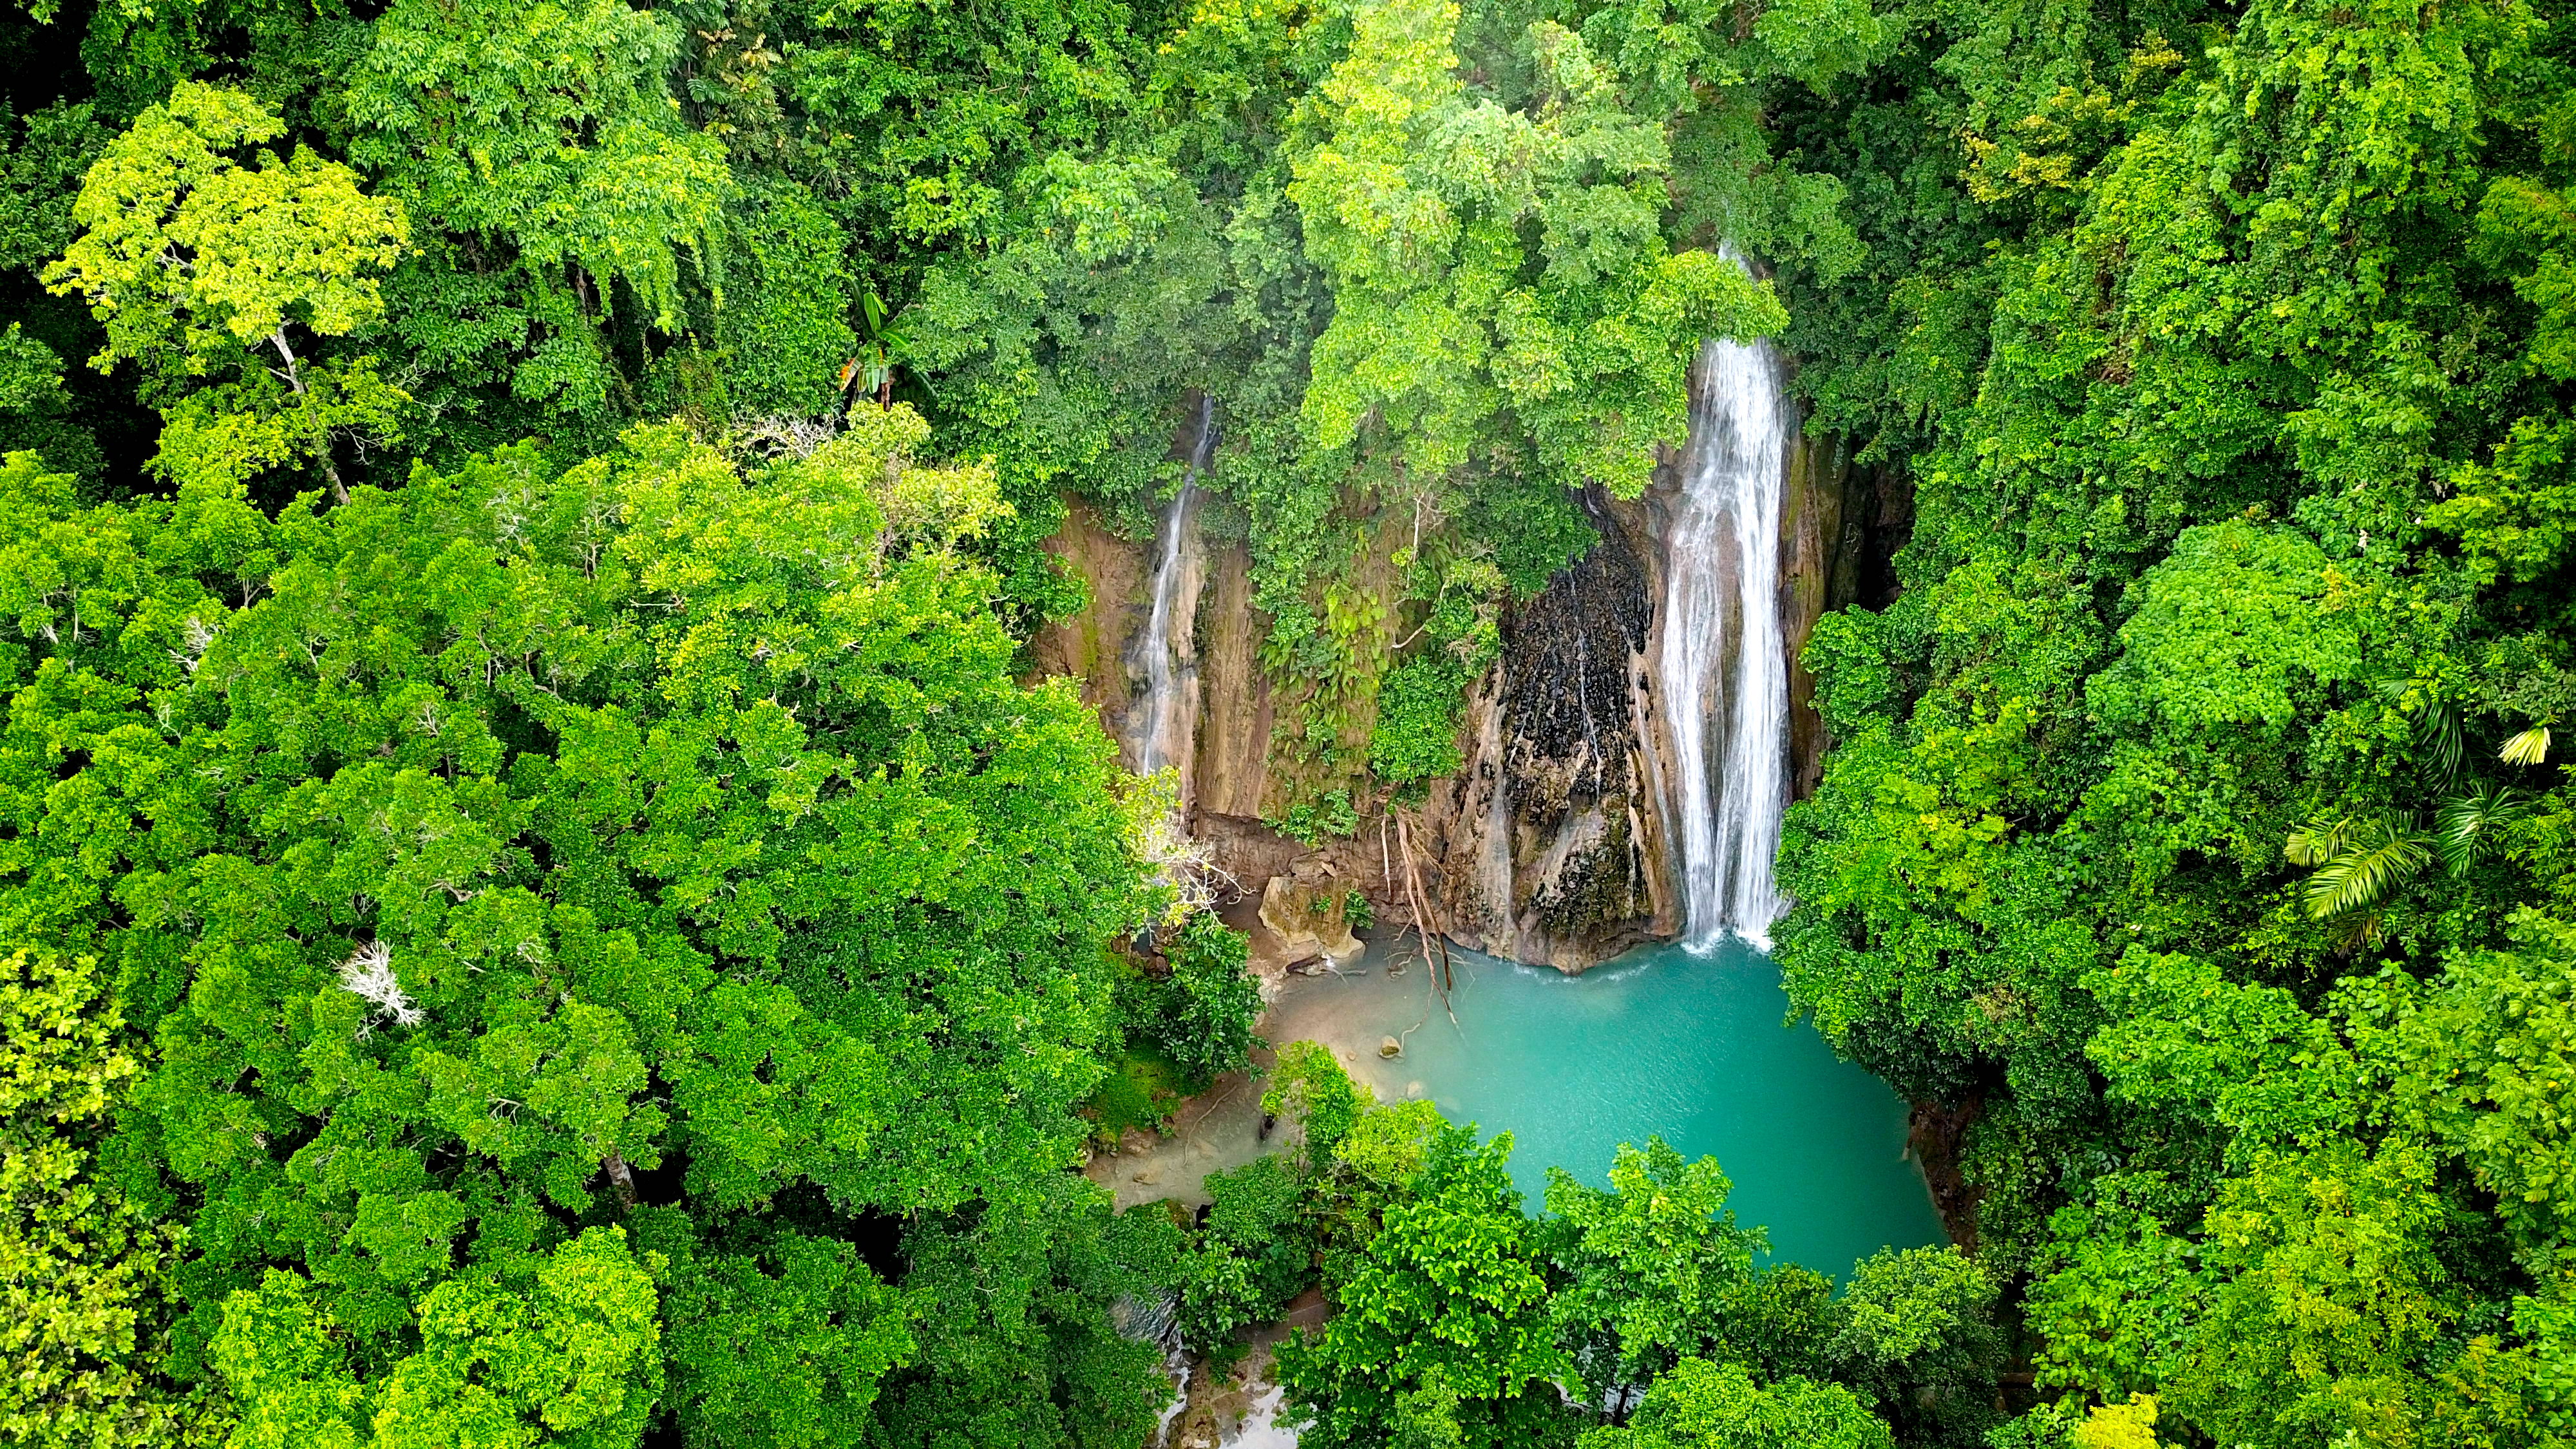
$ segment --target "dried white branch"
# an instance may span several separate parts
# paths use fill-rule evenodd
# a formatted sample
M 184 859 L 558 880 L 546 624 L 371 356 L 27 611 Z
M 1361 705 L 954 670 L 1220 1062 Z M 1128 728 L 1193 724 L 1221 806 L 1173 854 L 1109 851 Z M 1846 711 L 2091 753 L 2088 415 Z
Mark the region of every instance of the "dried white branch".
M 1136 847 L 1142 860 L 1175 889 L 1176 899 L 1168 918 L 1175 923 L 1198 911 L 1210 910 L 1241 893 L 1240 881 L 1214 863 L 1212 846 L 1185 833 L 1178 812 L 1159 812 L 1145 817 L 1136 830 Z
M 837 416 L 827 415 L 820 418 L 773 416 L 741 420 L 729 431 L 724 441 L 727 450 L 739 456 L 769 461 L 801 461 L 830 441 L 839 431 Z
M 393 969 L 390 948 L 380 940 L 361 945 L 339 968 L 340 986 L 375 1007 L 372 1020 L 384 1020 L 405 1028 L 420 1026 L 426 1015 L 403 989 Z

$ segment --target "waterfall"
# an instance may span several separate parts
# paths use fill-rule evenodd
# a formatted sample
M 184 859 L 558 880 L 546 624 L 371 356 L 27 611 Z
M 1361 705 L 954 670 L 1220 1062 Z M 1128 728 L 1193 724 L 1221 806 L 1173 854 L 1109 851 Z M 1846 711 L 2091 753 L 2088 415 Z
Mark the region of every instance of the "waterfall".
M 1212 395 L 1200 394 L 1197 427 L 1182 485 L 1167 509 L 1160 531 L 1147 628 L 1136 646 L 1146 686 L 1131 716 L 1137 774 L 1146 776 L 1180 763 L 1188 752 L 1194 715 L 1195 653 L 1188 640 L 1175 640 L 1174 627 L 1189 564 L 1184 555 L 1189 515 L 1199 477 L 1215 444 Z
M 1667 549 L 1659 680 L 1672 740 L 1674 813 L 1683 890 L 1686 947 L 1704 952 L 1729 932 L 1767 949 L 1769 928 L 1784 908 L 1772 873 L 1787 796 L 1787 665 L 1779 601 L 1779 530 L 1792 411 L 1783 395 L 1776 356 L 1767 344 L 1712 340 L 1701 351 L 1682 477 Z
M 1168 1291 L 1149 1297 L 1123 1295 L 1110 1305 L 1109 1316 L 1114 1330 L 1130 1340 L 1155 1344 L 1164 1350 L 1166 1372 L 1172 1377 L 1174 1396 L 1158 1415 L 1157 1429 L 1147 1443 L 1147 1449 L 1163 1449 L 1170 1436 L 1171 1426 L 1187 1408 L 1190 1364 L 1177 1323 L 1178 1296 Z
M 1273 1384 L 1255 1396 L 1235 1431 L 1224 1439 L 1225 1449 L 1293 1449 L 1297 1442 L 1296 1432 L 1277 1423 L 1283 1409 L 1284 1389 Z

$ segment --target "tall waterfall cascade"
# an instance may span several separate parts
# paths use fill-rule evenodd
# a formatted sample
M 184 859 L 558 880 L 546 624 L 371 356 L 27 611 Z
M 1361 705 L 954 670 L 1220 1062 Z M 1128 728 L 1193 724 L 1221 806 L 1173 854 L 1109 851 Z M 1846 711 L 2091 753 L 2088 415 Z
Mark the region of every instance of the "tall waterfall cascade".
M 1194 626 L 1180 602 L 1190 564 L 1186 554 L 1190 512 L 1199 480 L 1215 444 L 1212 396 L 1200 395 L 1196 431 L 1181 486 L 1168 507 L 1160 529 L 1147 626 L 1135 646 L 1145 685 L 1129 719 L 1137 775 L 1148 775 L 1175 766 L 1188 757 L 1195 714 L 1196 650 L 1187 632 Z
M 1659 678 L 1671 738 L 1673 811 L 1687 948 L 1706 952 L 1728 933 L 1767 949 L 1770 928 L 1785 908 L 1773 870 L 1788 793 L 1788 678 L 1780 595 L 1780 528 L 1793 409 L 1784 395 L 1779 360 L 1768 344 L 1711 340 L 1698 357 L 1690 429 L 1667 547 Z

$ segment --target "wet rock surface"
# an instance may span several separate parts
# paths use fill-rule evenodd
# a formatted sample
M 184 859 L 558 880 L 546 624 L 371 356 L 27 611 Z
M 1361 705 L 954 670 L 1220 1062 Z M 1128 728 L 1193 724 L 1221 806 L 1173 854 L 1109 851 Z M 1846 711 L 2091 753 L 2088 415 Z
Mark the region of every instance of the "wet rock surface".
M 1422 813 L 1440 884 L 1432 888 L 1449 931 L 1485 952 L 1577 971 L 1672 929 L 1652 753 L 1657 739 L 1651 658 L 1654 588 L 1645 509 L 1594 497 L 1585 502 L 1601 538 L 1587 554 L 1503 620 L 1503 656 L 1470 702 L 1468 759 L 1459 777 L 1435 785 Z

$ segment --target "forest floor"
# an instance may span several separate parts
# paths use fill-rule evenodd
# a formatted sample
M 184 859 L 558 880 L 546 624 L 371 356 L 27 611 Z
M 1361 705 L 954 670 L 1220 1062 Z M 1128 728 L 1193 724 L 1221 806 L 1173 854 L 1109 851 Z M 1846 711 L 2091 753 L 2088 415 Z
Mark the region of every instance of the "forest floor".
M 1207 1175 L 1236 1169 L 1267 1153 L 1283 1150 L 1297 1137 L 1285 1124 L 1262 1137 L 1261 1082 L 1250 1073 L 1236 1072 L 1219 1077 L 1208 1091 L 1178 1104 L 1169 1137 L 1130 1129 L 1114 1149 L 1096 1154 L 1085 1167 L 1085 1175 L 1113 1192 L 1118 1211 L 1142 1202 L 1169 1200 L 1193 1209 L 1210 1201 L 1202 1182 Z M 1267 1069 L 1272 1053 L 1255 1051 L 1255 1071 Z

